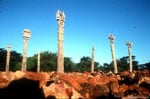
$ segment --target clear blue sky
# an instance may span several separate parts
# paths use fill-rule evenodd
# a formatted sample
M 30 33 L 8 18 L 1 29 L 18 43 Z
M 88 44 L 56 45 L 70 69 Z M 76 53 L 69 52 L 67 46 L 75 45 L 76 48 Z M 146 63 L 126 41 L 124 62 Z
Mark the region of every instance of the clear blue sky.
M 32 30 L 32 35 L 29 41 L 28 50 L 28 56 L 31 56 L 37 53 L 37 50 L 46 51 L 57 52 L 57 31 L 56 12 L 58 9 L 65 12 L 66 20 L 64 28 L 64 56 L 71 57 L 74 62 L 79 62 L 81 57 L 86 56 L 91 57 L 92 46 L 96 46 L 95 55 L 95 61 L 97 61 L 101 64 L 105 63 L 110 63 L 112 59 L 111 55 L 110 44 L 108 38 L 108 34 L 109 32 L 115 35 L 116 39 L 115 40 L 115 48 L 116 58 L 118 59 L 124 56 L 128 55 L 127 45 L 126 47 L 125 42 L 127 40 L 133 42 L 132 54 L 136 56 L 136 60 L 138 60 L 140 64 L 145 63 L 150 61 L 150 15 L 150 0 L 0 0 L 0 48 L 5 48 L 8 43 L 12 46 L 12 50 L 16 50 L 17 52 L 22 53 L 23 51 L 23 40 L 22 33 L 24 28 Z

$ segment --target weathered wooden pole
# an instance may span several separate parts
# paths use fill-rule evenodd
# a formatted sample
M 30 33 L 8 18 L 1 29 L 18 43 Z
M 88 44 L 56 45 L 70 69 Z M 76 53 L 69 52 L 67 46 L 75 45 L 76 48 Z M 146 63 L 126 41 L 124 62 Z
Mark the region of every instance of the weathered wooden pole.
M 5 71 L 8 72 L 9 70 L 10 57 L 10 52 L 11 46 L 9 45 L 6 46 L 7 51 L 6 64 L 6 66 Z
M 37 72 L 40 72 L 40 50 L 38 51 L 37 60 Z
M 60 73 L 64 73 L 64 56 L 63 47 L 64 33 L 64 26 L 65 16 L 64 12 L 62 12 L 58 10 L 56 14 L 56 18 L 58 25 L 58 50 L 57 65 L 57 72 Z
M 92 59 L 91 68 L 91 72 L 94 72 L 94 59 L 95 47 L 92 47 Z
M 24 71 L 26 71 L 27 65 L 27 54 L 28 42 L 29 38 L 30 40 L 31 34 L 30 30 L 26 29 L 25 28 L 23 32 L 24 44 L 23 53 L 22 66 L 21 70 Z
M 132 60 L 132 55 L 131 50 L 133 43 L 128 41 L 126 43 L 127 47 L 128 45 L 128 49 L 129 61 L 130 65 L 129 66 L 129 71 L 132 72 L 133 71 Z
M 111 50 L 113 62 L 114 68 L 114 72 L 115 74 L 118 73 L 116 60 L 115 55 L 114 42 L 115 36 L 113 34 L 109 34 L 108 38 L 110 41 Z

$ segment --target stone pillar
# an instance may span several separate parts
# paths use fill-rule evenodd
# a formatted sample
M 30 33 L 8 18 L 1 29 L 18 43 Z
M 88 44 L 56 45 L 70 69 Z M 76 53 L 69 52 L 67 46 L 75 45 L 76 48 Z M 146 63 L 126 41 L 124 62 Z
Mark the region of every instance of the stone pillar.
M 24 43 L 23 54 L 22 65 L 21 69 L 22 71 L 26 71 L 27 63 L 27 54 L 28 42 L 31 36 L 31 34 L 30 30 L 26 29 L 24 29 L 23 33 Z
M 94 57 L 95 49 L 96 48 L 92 47 L 92 59 L 91 68 L 91 72 L 94 72 Z
M 10 57 L 10 52 L 11 46 L 9 45 L 6 46 L 7 51 L 6 64 L 6 66 L 5 71 L 8 72 L 9 70 Z
M 114 72 L 115 74 L 118 73 L 116 60 L 115 55 L 114 42 L 115 36 L 114 36 L 111 34 L 109 34 L 108 38 L 110 41 L 111 50 L 113 62 L 114 68 Z
M 40 72 L 40 51 L 38 51 L 37 60 L 37 72 Z
M 62 12 L 58 10 L 56 14 L 56 18 L 58 25 L 58 50 L 57 65 L 57 72 L 60 73 L 64 73 L 64 58 L 63 47 L 64 33 L 64 26 L 65 16 L 64 12 Z
M 129 60 L 130 63 L 129 70 L 131 73 L 133 71 L 132 60 L 131 48 L 133 44 L 134 43 L 132 43 L 128 41 L 127 40 L 126 44 L 128 47 Z

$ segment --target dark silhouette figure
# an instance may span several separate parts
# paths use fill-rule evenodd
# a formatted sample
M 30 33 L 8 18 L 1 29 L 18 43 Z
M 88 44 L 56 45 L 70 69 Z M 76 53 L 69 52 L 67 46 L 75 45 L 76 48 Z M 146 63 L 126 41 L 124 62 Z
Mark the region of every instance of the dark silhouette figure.
M 39 81 L 31 80 L 24 78 L 16 80 L 15 80 L 11 82 L 8 86 L 8 87 L 0 89 L 0 99 L 45 99 L 45 97 L 42 89 L 40 88 L 39 87 Z

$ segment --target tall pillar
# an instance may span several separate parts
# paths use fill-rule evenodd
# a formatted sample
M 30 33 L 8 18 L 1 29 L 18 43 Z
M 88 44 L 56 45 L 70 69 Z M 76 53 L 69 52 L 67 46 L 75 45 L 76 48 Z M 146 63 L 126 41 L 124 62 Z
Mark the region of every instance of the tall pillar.
M 6 46 L 7 51 L 6 64 L 6 66 L 5 71 L 8 72 L 9 70 L 10 57 L 10 52 L 11 46 L 9 45 Z
M 38 53 L 37 57 L 38 55 L 37 60 L 37 72 L 40 72 L 40 51 L 38 51 Z
M 132 72 L 133 70 L 132 61 L 132 57 L 131 50 L 133 43 L 132 43 L 128 41 L 127 40 L 126 44 L 128 47 L 129 60 L 130 65 L 129 66 L 129 71 Z
M 62 12 L 58 10 L 56 14 L 56 18 L 58 25 L 58 50 L 57 65 L 57 72 L 62 73 L 64 73 L 64 58 L 63 47 L 64 33 L 64 26 L 65 16 L 64 12 Z
M 91 72 L 94 72 L 94 57 L 95 49 L 96 48 L 92 47 L 92 59 L 91 68 Z
M 31 31 L 27 29 L 24 29 L 23 33 L 24 43 L 23 54 L 22 65 L 21 69 L 22 71 L 26 71 L 27 63 L 27 54 L 28 42 L 31 36 Z
M 108 38 L 110 41 L 111 50 L 113 62 L 114 68 L 114 72 L 115 74 L 118 73 L 116 60 L 115 55 L 114 42 L 115 36 L 113 34 L 109 34 Z

